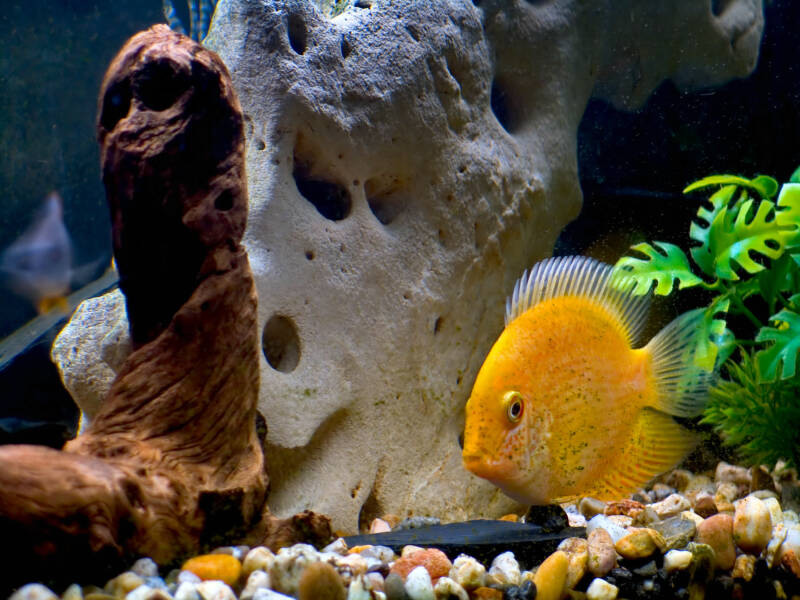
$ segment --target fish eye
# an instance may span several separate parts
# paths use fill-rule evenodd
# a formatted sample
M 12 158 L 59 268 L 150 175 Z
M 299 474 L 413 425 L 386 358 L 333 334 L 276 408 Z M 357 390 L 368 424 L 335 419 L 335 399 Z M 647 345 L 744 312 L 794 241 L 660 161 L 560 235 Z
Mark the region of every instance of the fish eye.
M 519 422 L 522 416 L 524 407 L 524 403 L 522 395 L 516 391 L 508 391 L 503 396 L 503 400 L 506 410 L 507 417 L 511 423 L 515 423 Z

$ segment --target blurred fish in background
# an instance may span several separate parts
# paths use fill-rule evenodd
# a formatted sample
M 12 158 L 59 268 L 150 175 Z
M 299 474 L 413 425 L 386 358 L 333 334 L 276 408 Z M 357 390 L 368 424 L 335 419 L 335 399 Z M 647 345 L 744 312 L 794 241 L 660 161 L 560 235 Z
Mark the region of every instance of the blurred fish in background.
M 164 16 L 172 30 L 182 34 L 187 35 L 197 42 L 202 42 L 208 32 L 212 16 L 218 0 L 187 0 L 187 5 L 189 13 L 189 24 L 188 33 L 172 1 L 173 0 L 162 0 L 162 8 Z
M 67 309 L 66 296 L 70 290 L 73 277 L 72 263 L 73 253 L 71 240 L 63 221 L 63 202 L 58 192 L 51 192 L 27 229 L 0 255 L 0 270 L 10 289 L 31 301 L 41 315 L 55 308 L 65 313 Z

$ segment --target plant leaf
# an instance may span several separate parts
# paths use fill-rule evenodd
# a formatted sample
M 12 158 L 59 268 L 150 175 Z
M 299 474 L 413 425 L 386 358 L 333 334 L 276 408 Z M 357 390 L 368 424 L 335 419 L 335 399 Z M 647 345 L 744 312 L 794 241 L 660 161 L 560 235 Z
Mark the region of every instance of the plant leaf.
M 697 338 L 697 349 L 695 353 L 695 364 L 709 371 L 713 370 L 719 359 L 719 363 L 723 362 L 732 352 L 735 344 L 733 334 L 727 329 L 725 318 L 714 318 L 719 313 L 727 313 L 731 301 L 723 296 L 717 296 L 704 311 Z
M 705 226 L 694 221 L 691 222 L 689 234 L 690 238 L 701 243 L 701 246 L 694 247 L 690 251 L 693 259 L 706 275 L 716 278 L 714 266 L 714 257 L 709 246 L 710 227 L 722 210 L 727 207 L 736 191 L 736 186 L 725 186 L 716 192 L 710 197 L 709 201 L 712 206 L 711 211 L 701 205 L 697 212 L 697 217 L 705 222 Z
M 740 280 L 736 270 L 737 266 L 752 275 L 766 268 L 754 260 L 750 253 L 755 252 L 772 259 L 778 258 L 784 251 L 785 243 L 780 226 L 774 218 L 770 218 L 775 204 L 766 200 L 761 200 L 753 214 L 754 200 L 748 199 L 739 206 L 722 206 L 707 229 L 703 230 L 699 225 L 694 228 L 695 234 L 701 229 L 705 236 L 704 244 L 693 257 L 706 261 L 711 258 L 713 266 L 714 274 L 723 280 Z M 735 217 L 731 219 L 730 214 L 736 212 Z
M 647 243 L 642 243 L 632 246 L 631 249 L 644 254 L 647 258 L 640 258 L 625 256 L 619 259 L 614 267 L 626 281 L 633 281 L 631 292 L 635 295 L 643 295 L 649 292 L 655 281 L 655 294 L 666 296 L 672 292 L 675 281 L 678 281 L 678 289 L 682 289 L 700 284 L 703 280 L 692 272 L 687 256 L 677 245 L 657 241 L 653 243 L 657 248 Z
M 789 182 L 790 183 L 800 183 L 800 166 L 798 166 L 795 170 L 790 177 Z
M 789 183 L 783 185 L 777 201 L 776 216 L 776 220 L 781 227 L 785 229 L 783 233 L 787 248 L 800 247 L 800 183 Z
M 761 175 L 751 179 L 747 179 L 739 176 L 731 175 L 712 175 L 692 183 L 683 190 L 684 194 L 714 185 L 732 185 L 749 189 L 755 192 L 764 199 L 772 198 L 778 191 L 778 182 L 773 178 L 765 175 Z
M 786 379 L 794 377 L 796 370 L 796 362 L 797 354 L 800 349 L 800 315 L 792 311 L 784 309 L 774 315 L 770 319 L 784 324 L 777 327 L 762 327 L 756 337 L 756 342 L 773 342 L 772 344 L 756 353 L 755 358 L 761 380 L 765 382 L 775 380 L 780 366 L 780 379 Z

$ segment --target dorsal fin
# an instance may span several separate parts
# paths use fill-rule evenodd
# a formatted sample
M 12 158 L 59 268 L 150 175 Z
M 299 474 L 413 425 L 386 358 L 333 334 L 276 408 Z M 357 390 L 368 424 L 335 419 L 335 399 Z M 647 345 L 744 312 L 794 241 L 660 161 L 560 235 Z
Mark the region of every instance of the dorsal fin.
M 505 320 L 506 325 L 540 302 L 562 296 L 582 297 L 596 302 L 618 318 L 627 334 L 628 340 L 632 347 L 636 344 L 645 322 L 649 301 L 648 295 L 634 296 L 630 291 L 633 286 L 614 286 L 610 284 L 612 267 L 590 258 L 581 256 L 565 256 L 545 259 L 534 265 L 529 272 L 527 269 L 516 283 L 511 297 L 507 298 Z M 624 287 L 626 291 L 620 291 L 620 287 Z

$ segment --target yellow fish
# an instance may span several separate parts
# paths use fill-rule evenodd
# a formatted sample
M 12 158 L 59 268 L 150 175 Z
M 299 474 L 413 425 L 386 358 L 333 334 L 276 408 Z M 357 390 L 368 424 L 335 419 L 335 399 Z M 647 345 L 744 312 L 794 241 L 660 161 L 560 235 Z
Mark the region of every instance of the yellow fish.
M 526 504 L 541 504 L 589 495 L 602 499 L 619 499 L 635 491 L 653 477 L 675 466 L 694 445 L 694 436 L 669 416 L 696 416 L 703 409 L 713 374 L 693 364 L 701 310 L 685 313 L 666 326 L 644 348 L 633 348 L 644 324 L 649 300 L 646 296 L 635 296 L 611 283 L 611 267 L 583 256 L 546 259 L 521 276 L 506 306 L 506 326 L 483 363 L 466 406 L 463 458 L 465 468 L 502 489 L 509 496 Z

